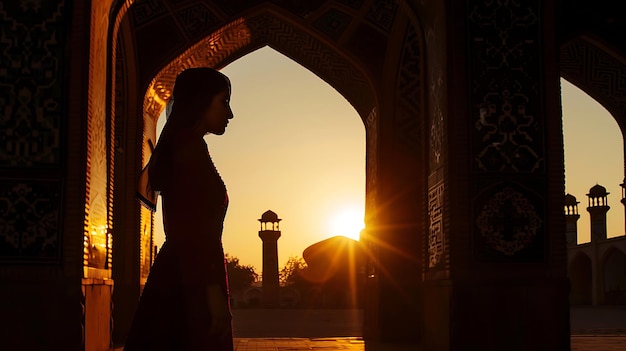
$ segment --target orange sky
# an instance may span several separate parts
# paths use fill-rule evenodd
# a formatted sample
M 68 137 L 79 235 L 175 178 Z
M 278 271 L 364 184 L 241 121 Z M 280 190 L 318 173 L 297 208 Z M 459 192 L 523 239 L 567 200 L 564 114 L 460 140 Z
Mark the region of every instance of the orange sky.
M 278 240 L 279 268 L 292 256 L 300 256 L 307 246 L 334 235 L 358 236 L 358 230 L 338 229 L 340 213 L 349 212 L 355 227 L 362 227 L 365 191 L 365 129 L 357 113 L 342 96 L 326 83 L 293 61 L 266 46 L 221 69 L 232 81 L 231 105 L 235 115 L 224 136 L 206 136 L 210 152 L 229 192 L 230 204 L 225 223 L 223 241 L 225 252 L 240 259 L 241 264 L 253 265 L 260 275 L 262 266 L 262 243 L 258 236 L 260 215 L 269 209 L 279 214 L 282 237 Z M 624 209 L 620 202 L 623 167 L 622 137 L 616 123 L 605 110 L 578 89 L 562 81 L 566 171 L 566 190 L 580 200 L 579 241 L 588 241 L 589 225 L 586 192 L 598 182 L 609 190 L 609 236 L 623 235 L 624 231 Z M 161 222 L 159 210 L 156 223 Z
M 579 208 L 580 219 L 578 223 L 578 242 L 588 242 L 590 238 L 590 229 L 589 214 L 586 209 L 588 205 L 588 199 L 586 195 L 591 187 L 597 184 L 604 186 L 610 194 L 608 196 L 608 203 L 611 208 L 607 214 L 608 230 L 608 237 L 624 235 L 624 206 L 620 203 L 622 191 L 620 185 L 623 181 L 624 175 L 623 137 L 615 119 L 600 105 L 585 93 L 565 80 L 561 80 L 562 90 L 562 99 L 566 178 L 566 192 L 575 196 L 580 203 Z
M 279 268 L 292 256 L 302 256 L 302 252 L 307 246 L 334 235 L 359 235 L 355 233 L 333 232 L 332 223 L 337 214 L 346 211 L 359 212 L 362 222 L 365 193 L 365 128 L 356 111 L 340 94 L 319 78 L 290 59 L 267 47 L 256 51 L 230 64 L 221 71 L 231 78 L 232 86 L 231 106 L 235 116 L 223 136 L 210 135 L 205 138 L 214 161 L 228 189 L 230 203 L 225 223 L 223 238 L 225 252 L 240 259 L 240 263 L 253 265 L 261 274 L 262 262 L 262 243 L 258 235 L 260 224 L 258 220 L 266 210 L 273 210 L 281 218 L 280 227 L 283 236 L 278 240 Z

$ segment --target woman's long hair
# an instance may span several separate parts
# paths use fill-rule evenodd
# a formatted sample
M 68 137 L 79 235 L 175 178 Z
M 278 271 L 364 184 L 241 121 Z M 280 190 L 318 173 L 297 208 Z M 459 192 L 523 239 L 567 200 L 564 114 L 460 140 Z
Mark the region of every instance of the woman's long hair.
M 226 89 L 230 89 L 230 81 L 227 76 L 212 68 L 206 67 L 198 67 L 184 70 L 177 76 L 172 94 L 173 102 L 171 112 L 163 129 L 156 146 L 146 167 L 142 170 L 139 182 L 138 197 L 141 202 L 152 211 L 156 211 L 156 202 L 158 194 L 162 190 L 168 176 L 167 169 L 162 163 L 176 152 L 176 145 L 174 141 L 176 134 L 182 130 L 192 128 L 208 107 L 215 96 Z

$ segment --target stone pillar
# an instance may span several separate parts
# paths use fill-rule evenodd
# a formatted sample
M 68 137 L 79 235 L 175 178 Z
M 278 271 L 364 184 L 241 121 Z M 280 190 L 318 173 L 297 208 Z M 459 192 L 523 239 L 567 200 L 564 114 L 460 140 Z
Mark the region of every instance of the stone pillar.
M 361 233 L 360 240 L 368 258 L 365 281 L 364 336 L 367 346 L 375 349 L 375 343 L 418 343 L 422 338 L 422 283 L 421 279 L 425 233 L 428 229 L 426 218 L 426 173 L 424 167 L 424 157 L 428 141 L 425 137 L 430 130 L 425 117 L 426 95 L 425 71 L 422 63 L 424 59 L 424 34 L 419 24 L 411 19 L 402 17 L 399 11 L 393 36 L 397 39 L 388 44 L 385 55 L 389 61 L 382 79 L 378 107 L 367 119 L 367 168 L 366 230 Z
M 445 30 L 437 32 L 437 23 L 432 26 L 445 44 L 439 61 L 429 60 L 435 66 L 443 60 L 442 83 L 438 86 L 433 82 L 432 87 L 446 104 L 439 118 L 437 110 L 429 111 L 431 123 L 429 158 L 429 213 L 428 264 L 425 268 L 423 342 L 429 350 L 569 350 L 569 317 L 565 217 L 563 211 L 564 176 L 558 60 L 554 3 L 536 0 L 517 2 L 470 1 L 446 1 Z
M 106 167 L 107 147 L 100 148 L 96 159 L 89 151 L 88 122 L 90 93 L 87 75 L 95 70 L 100 78 L 106 77 L 106 20 L 95 27 L 93 14 L 99 19 L 106 18 L 111 1 L 104 1 L 93 6 L 91 1 L 52 0 L 40 3 L 36 9 L 30 6 L 2 6 L 3 30 L 7 41 L 16 45 L 5 58 L 13 64 L 5 68 L 4 88 L 6 120 L 0 133 L 5 147 L 2 159 L 3 181 L 0 187 L 0 199 L 6 210 L 1 217 L 0 252 L 0 308 L 2 316 L 2 350 L 65 350 L 108 349 L 110 345 L 111 280 L 105 267 L 102 277 L 85 279 L 91 272 L 84 261 L 107 261 L 110 246 L 107 240 L 107 178 Z M 105 66 L 93 66 L 89 59 L 90 49 L 104 56 Z M 90 216 L 91 204 L 105 209 L 97 221 Z M 87 40 L 91 32 L 103 39 L 97 43 Z M 100 137 L 106 134 L 105 124 L 100 124 Z M 103 122 L 106 117 L 102 108 L 98 121 Z M 106 82 L 102 80 L 97 85 L 101 91 Z M 94 236 L 105 240 L 90 241 Z

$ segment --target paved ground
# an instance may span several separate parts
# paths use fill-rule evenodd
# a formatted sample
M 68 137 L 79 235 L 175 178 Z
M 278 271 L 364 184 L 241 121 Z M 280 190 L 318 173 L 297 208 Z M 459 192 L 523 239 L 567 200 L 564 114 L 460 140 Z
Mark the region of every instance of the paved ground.
M 296 338 L 360 337 L 362 336 L 362 327 L 363 315 L 362 310 L 305 309 L 233 309 L 233 328 L 235 337 L 250 338 L 283 338 L 287 337 Z
M 626 335 L 626 306 L 615 306 L 613 307 L 575 307 L 570 310 L 570 327 L 572 335 Z
M 323 338 L 319 339 L 301 338 L 280 338 L 276 339 L 266 338 L 235 338 L 235 351 L 300 351 L 307 350 L 332 351 L 417 351 L 413 345 L 380 345 L 373 348 L 366 344 L 360 339 L 356 338 Z M 622 351 L 626 350 L 626 336 L 604 336 L 600 337 L 592 336 L 572 336 L 571 343 L 571 351 Z
M 235 336 L 235 351 L 297 351 L 302 350 L 341 351 L 415 351 L 412 345 L 366 345 L 361 337 L 362 311 L 356 310 L 246 310 L 234 309 L 233 314 L 233 321 Z M 573 308 L 571 312 L 571 351 L 626 351 L 626 306 L 614 308 L 598 307 L 599 308 L 585 307 Z

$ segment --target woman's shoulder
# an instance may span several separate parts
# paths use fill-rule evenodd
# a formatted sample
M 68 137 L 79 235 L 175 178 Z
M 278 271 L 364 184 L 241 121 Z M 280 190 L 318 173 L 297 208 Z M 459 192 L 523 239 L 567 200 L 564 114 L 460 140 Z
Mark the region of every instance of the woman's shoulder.
M 194 161 L 203 156 L 207 154 L 207 146 L 203 139 L 203 138 L 197 136 L 190 133 L 181 132 L 174 136 L 170 146 L 172 149 L 174 157 L 178 162 Z

